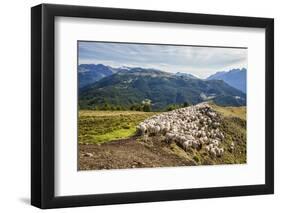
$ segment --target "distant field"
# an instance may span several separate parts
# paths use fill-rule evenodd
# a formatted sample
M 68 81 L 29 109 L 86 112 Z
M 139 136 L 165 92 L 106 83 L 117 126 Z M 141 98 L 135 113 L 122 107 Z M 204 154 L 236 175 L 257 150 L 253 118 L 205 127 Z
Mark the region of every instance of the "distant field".
M 136 126 L 141 122 L 147 118 L 157 113 L 153 112 L 149 112 L 129 111 L 103 111 L 83 110 L 79 110 L 79 144 L 97 144 L 111 141 L 121 139 L 125 139 L 130 137 L 134 135 L 136 130 Z
M 224 107 L 218 106 L 214 104 L 212 104 L 212 105 L 216 111 L 217 111 L 223 115 L 223 116 L 230 117 L 237 117 L 241 119 L 246 120 L 246 108 L 245 106 L 237 107 Z

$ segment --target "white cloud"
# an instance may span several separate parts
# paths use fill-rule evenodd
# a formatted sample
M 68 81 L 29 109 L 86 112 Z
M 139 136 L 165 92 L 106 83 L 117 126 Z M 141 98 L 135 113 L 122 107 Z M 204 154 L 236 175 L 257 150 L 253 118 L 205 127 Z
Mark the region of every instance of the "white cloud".
M 87 42 L 86 42 L 79 42 L 79 64 L 86 63 L 100 63 L 116 67 L 125 66 L 136 66 L 154 68 L 169 72 L 184 72 L 193 74 L 200 77 L 204 78 L 218 71 L 226 70 L 234 68 L 238 68 L 247 67 L 247 49 L 235 48 L 204 47 L 196 46 L 185 46 L 163 45 L 132 44 L 122 43 Z

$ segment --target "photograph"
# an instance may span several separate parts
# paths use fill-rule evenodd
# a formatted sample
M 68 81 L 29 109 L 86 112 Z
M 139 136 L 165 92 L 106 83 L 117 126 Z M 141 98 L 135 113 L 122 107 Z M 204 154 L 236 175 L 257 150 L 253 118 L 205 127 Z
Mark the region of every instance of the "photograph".
M 19 174 L 18 167 L 29 173 L 30 191 L 17 200 L 30 197 L 30 204 L 41 209 L 65 208 L 128 204 L 153 202 L 179 201 L 201 199 L 205 203 L 209 199 L 246 196 L 254 202 L 246 202 L 249 210 L 265 195 L 274 197 L 275 190 L 274 181 L 275 172 L 274 151 L 275 111 L 274 42 L 274 14 L 281 14 L 276 11 L 261 14 L 256 10 L 247 10 L 247 14 L 234 10 L 223 13 L 211 4 L 202 4 L 202 10 L 191 6 L 180 10 L 166 5 L 161 8 L 151 1 L 147 8 L 121 5 L 94 5 L 36 4 L 31 7 L 28 32 L 23 38 L 30 37 L 29 48 L 17 48 L 17 50 L 29 50 L 31 60 L 18 57 L 30 67 L 30 76 L 23 73 L 28 79 L 28 97 L 8 94 L 17 104 L 8 101 L 3 106 L 19 108 L 19 98 L 30 101 L 30 131 L 26 132 L 30 137 L 28 156 L 29 170 L 22 166 L 13 168 Z M 203 211 L 211 209 L 218 211 L 216 203 L 214 208 L 203 204 Z M 225 200 L 219 210 L 233 205 Z M 3 78 L 7 84 L 6 89 L 11 87 L 11 78 Z M 14 134 L 15 120 L 8 114 Z M 267 203 L 259 202 L 262 206 L 255 207 L 268 209 Z M 15 62 L 14 47 L 10 54 Z M 198 210 L 197 200 L 193 210 Z M 29 42 L 17 42 L 25 46 Z M 29 113 L 13 113 L 17 116 Z M 238 213 L 242 210 L 230 208 Z M 240 201 L 245 203 L 245 198 L 241 197 Z M 14 18 L 17 22 L 25 19 Z M 13 134 L 8 134 L 7 142 Z M 227 2 L 224 8 L 230 8 Z M 264 4 L 264 9 L 271 4 Z
M 185 45 L 126 43 L 91 41 L 77 41 L 78 101 L 78 170 L 93 170 L 169 167 L 232 164 L 247 164 L 246 124 L 247 83 L 247 47 L 228 47 Z

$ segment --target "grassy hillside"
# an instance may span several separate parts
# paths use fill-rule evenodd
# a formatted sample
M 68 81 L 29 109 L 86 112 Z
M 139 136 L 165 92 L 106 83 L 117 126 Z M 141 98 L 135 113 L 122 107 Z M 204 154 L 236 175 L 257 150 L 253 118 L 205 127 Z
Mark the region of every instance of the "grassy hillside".
M 140 104 L 143 100 L 148 99 L 152 101 L 152 109 L 155 111 L 165 110 L 168 105 L 175 104 L 181 104 L 185 103 L 192 104 L 197 104 L 210 98 L 214 98 L 214 102 L 222 106 L 240 106 L 246 104 L 246 95 L 242 92 L 232 87 L 220 80 L 213 80 L 207 81 L 199 79 L 194 79 L 171 75 L 164 72 L 148 70 L 149 72 L 140 71 L 142 72 L 134 71 L 117 73 L 102 79 L 95 83 L 84 88 L 81 91 L 79 95 L 79 106 L 83 109 L 88 109 L 99 108 L 107 104 L 114 106 L 120 106 L 125 109 L 129 109 L 133 104 Z
M 215 158 L 209 155 L 203 148 L 198 150 L 194 149 L 185 151 L 175 143 L 168 144 L 164 142 L 163 136 L 152 136 L 148 138 L 139 137 L 135 138 L 136 126 L 144 120 L 158 113 L 154 112 L 122 111 L 105 111 L 83 110 L 79 110 L 79 144 L 84 145 L 91 145 L 90 151 L 82 151 L 85 152 L 93 152 L 96 157 L 91 160 L 87 158 L 85 161 L 85 168 L 88 168 L 88 160 L 95 164 L 100 161 L 104 161 L 104 163 L 111 168 L 124 168 L 132 162 L 136 155 L 140 155 L 138 161 L 146 163 L 140 167 L 168 166 L 182 165 L 205 165 L 228 164 L 241 164 L 247 162 L 246 123 L 246 107 L 222 107 L 214 104 L 210 104 L 214 110 L 218 112 L 221 118 L 221 129 L 225 137 L 222 146 L 225 150 L 223 156 Z M 114 153 L 118 152 L 122 153 L 122 157 L 115 154 L 116 162 L 119 162 L 117 167 L 112 161 L 108 161 L 112 155 L 107 153 L 107 149 L 112 149 Z M 156 161 L 152 164 L 148 163 L 152 159 L 157 159 L 160 151 L 162 158 L 169 155 L 169 158 L 165 159 L 166 164 L 157 163 Z M 107 142 L 129 138 L 130 141 L 117 143 L 105 143 Z M 141 159 L 141 153 L 149 152 L 149 159 Z M 95 153 L 91 149 L 103 150 L 104 153 Z M 101 148 L 96 148 L 97 144 L 102 144 Z M 125 161 L 128 163 L 123 165 L 121 161 Z M 171 156 L 176 156 L 177 161 Z M 85 146 L 83 149 L 88 150 Z
M 223 116 L 228 118 L 233 117 L 237 117 L 243 120 L 246 120 L 246 108 L 245 106 L 239 107 L 221 107 L 214 104 L 212 104 L 212 108 L 213 106 L 215 110 L 223 115 Z
M 224 147 L 227 151 L 224 156 L 220 160 L 221 162 L 228 163 L 246 163 L 247 151 L 247 136 L 246 131 L 247 133 L 246 120 L 246 107 L 221 107 L 213 105 L 216 111 L 220 113 L 223 118 L 222 123 L 222 129 L 225 134 L 225 138 Z M 233 143 L 235 148 L 231 152 L 231 144 Z
M 225 151 L 223 156 L 219 158 L 213 158 L 209 155 L 202 149 L 198 151 L 197 150 L 193 150 L 189 152 L 185 152 L 181 149 L 175 144 L 171 144 L 170 146 L 174 153 L 190 161 L 191 160 L 196 165 L 204 165 L 227 164 L 242 164 L 247 162 L 247 145 L 246 141 L 247 137 L 246 132 L 246 107 L 223 107 L 213 104 L 210 105 L 219 113 L 222 118 L 221 122 L 222 124 L 221 128 L 225 136 L 224 143 L 223 141 L 222 146 Z M 231 148 L 232 144 L 234 144 L 234 149 Z
M 148 112 L 124 111 L 99 111 L 83 110 L 79 110 L 79 144 L 94 144 L 108 142 L 114 140 L 122 139 L 130 137 L 134 135 L 136 130 L 136 126 L 141 122 L 147 118 L 155 114 L 156 113 Z

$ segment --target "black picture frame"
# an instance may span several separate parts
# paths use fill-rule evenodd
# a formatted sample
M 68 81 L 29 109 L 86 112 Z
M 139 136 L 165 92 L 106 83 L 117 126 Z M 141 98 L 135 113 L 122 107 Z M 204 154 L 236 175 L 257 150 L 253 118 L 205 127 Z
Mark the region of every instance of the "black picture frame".
M 270 18 L 245 17 L 171 12 L 107 8 L 97 7 L 74 6 L 46 4 L 42 4 L 31 8 L 31 124 L 31 204 L 37 207 L 45 209 L 52 208 L 114 204 L 148 202 L 176 200 L 206 198 L 213 198 L 233 196 L 244 196 L 251 195 L 270 194 L 274 193 L 274 20 Z M 233 186 L 207 188 L 154 191 L 103 194 L 62 196 L 58 197 L 54 196 L 55 182 L 54 160 L 55 108 L 54 62 L 55 57 L 54 34 L 54 21 L 57 16 L 70 17 L 92 18 L 154 22 L 191 24 L 264 28 L 266 33 L 265 64 L 266 105 L 265 115 L 266 113 L 265 158 L 265 184 L 259 185 Z

